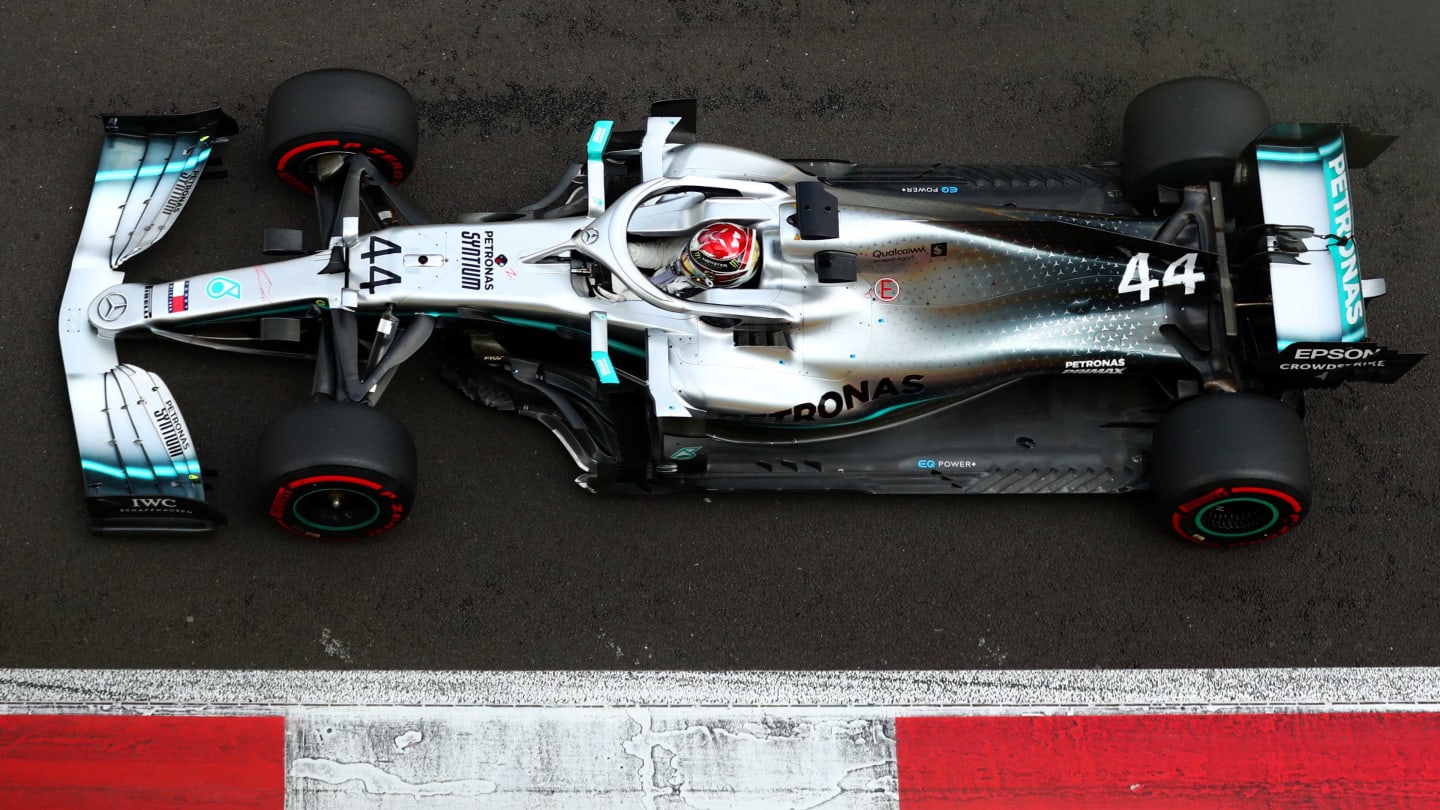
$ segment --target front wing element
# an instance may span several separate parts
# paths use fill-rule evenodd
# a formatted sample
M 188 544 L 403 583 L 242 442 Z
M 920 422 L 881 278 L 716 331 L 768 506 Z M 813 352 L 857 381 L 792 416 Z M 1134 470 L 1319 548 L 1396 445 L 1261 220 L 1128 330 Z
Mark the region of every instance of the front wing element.
M 113 334 L 101 331 L 95 324 L 120 321 L 131 302 L 122 296 L 96 296 L 125 279 L 119 266 L 162 238 L 189 199 L 215 144 L 236 131 L 236 123 L 217 108 L 196 114 L 168 116 L 104 116 L 106 135 L 82 232 L 62 300 L 59 324 L 60 340 L 92 529 L 98 532 L 190 533 L 209 530 L 225 522 L 224 517 L 205 503 L 201 467 L 183 419 L 167 387 L 157 375 L 118 361 Z
M 205 503 L 201 469 L 189 431 L 166 385 L 157 375 L 123 363 L 104 373 L 70 377 L 69 388 L 92 527 L 98 533 L 202 532 L 226 523 L 224 517 Z

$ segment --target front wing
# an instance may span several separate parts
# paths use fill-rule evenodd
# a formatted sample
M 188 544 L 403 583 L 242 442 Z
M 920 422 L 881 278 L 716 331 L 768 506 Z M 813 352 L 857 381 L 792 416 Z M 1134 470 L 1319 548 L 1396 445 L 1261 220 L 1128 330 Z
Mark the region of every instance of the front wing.
M 218 109 L 187 115 L 159 116 L 104 116 L 106 134 L 85 220 L 62 301 L 59 326 L 61 347 L 92 530 L 103 533 L 202 533 L 226 522 L 223 516 L 205 502 L 203 474 L 189 431 L 166 385 L 156 374 L 118 361 L 113 334 L 107 334 L 94 323 L 120 322 L 137 302 L 104 291 L 124 281 L 121 264 L 158 242 L 181 212 L 204 170 L 214 145 L 237 131 L 235 122 Z M 145 310 L 186 305 L 184 286 L 165 300 L 144 299 Z

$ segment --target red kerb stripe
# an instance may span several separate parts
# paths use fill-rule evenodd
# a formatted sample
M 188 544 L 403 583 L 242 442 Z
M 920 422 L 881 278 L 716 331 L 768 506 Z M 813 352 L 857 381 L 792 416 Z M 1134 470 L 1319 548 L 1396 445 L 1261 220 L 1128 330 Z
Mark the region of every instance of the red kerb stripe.
M 971 808 L 1141 807 L 1168 808 L 1304 808 L 1440 807 L 1440 713 L 1256 714 L 1252 715 L 1118 715 L 1079 717 L 936 717 L 896 719 L 901 809 L 908 810 L 962 806 Z
M 280 717 L 219 717 L 4 715 L 0 717 L 0 807 L 33 810 L 162 810 L 201 807 L 284 809 L 284 719 Z

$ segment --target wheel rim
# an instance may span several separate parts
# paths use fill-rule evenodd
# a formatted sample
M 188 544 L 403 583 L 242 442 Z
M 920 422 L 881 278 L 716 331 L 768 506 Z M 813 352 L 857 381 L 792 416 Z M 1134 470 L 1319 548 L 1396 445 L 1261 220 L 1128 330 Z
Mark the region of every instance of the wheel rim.
M 410 167 L 402 161 L 396 148 L 381 141 L 359 137 L 344 136 L 310 141 L 299 144 L 272 158 L 274 169 L 281 179 L 307 194 L 314 192 L 311 185 L 336 175 L 340 166 L 329 163 L 329 159 L 352 154 L 362 154 L 370 158 L 380 172 L 393 184 L 398 184 L 408 176 Z
M 291 513 L 300 524 L 315 530 L 325 532 L 343 532 L 363 529 L 377 522 L 381 515 L 381 505 L 368 494 L 351 488 L 331 486 L 317 489 L 301 494 L 292 502 Z
M 1274 504 L 1260 498 L 1239 496 L 1224 499 L 1208 504 L 1200 509 L 1194 519 L 1196 526 L 1208 535 L 1225 538 L 1246 538 L 1261 534 L 1273 528 L 1281 519 L 1280 511 Z
M 324 182 L 337 175 L 344 167 L 345 158 L 351 153 L 337 151 L 317 153 L 306 158 L 302 171 L 318 182 Z

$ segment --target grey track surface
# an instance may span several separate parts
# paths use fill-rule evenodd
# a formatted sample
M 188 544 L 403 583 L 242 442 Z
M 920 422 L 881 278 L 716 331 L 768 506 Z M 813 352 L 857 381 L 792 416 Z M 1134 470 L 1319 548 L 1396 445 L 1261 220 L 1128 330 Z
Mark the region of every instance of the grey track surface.
M 1105 498 L 896 498 L 726 495 L 638 499 L 590 497 L 573 486 L 569 459 L 538 425 L 473 407 L 439 382 L 432 360 L 412 362 L 383 403 L 411 424 L 424 464 L 422 503 L 402 530 L 381 542 L 340 545 L 304 543 L 268 526 L 254 500 L 250 448 L 265 419 L 303 397 L 309 371 L 302 366 L 143 343 L 123 356 L 164 376 L 180 400 L 206 465 L 223 471 L 212 499 L 232 516 L 232 528 L 206 541 L 133 542 L 96 539 L 86 533 L 55 330 L 57 306 L 99 148 L 98 113 L 186 111 L 221 102 L 244 128 L 225 153 L 231 179 L 202 186 L 170 238 L 130 266 L 131 278 L 170 277 L 257 261 L 261 227 L 302 222 L 308 205 L 263 168 L 259 124 L 269 89 L 291 74 L 323 66 L 365 66 L 406 83 L 422 108 L 422 167 L 406 189 L 436 217 L 522 205 L 542 193 L 580 148 L 594 117 L 637 122 L 652 98 L 700 97 L 702 137 L 788 156 L 842 156 L 874 162 L 1076 162 L 1117 156 L 1120 114 L 1135 91 L 1193 72 L 1238 77 L 1265 93 L 1278 120 L 1353 120 L 1403 137 L 1353 184 L 1366 270 L 1389 279 L 1391 295 L 1372 308 L 1373 332 L 1387 346 L 1434 352 L 1440 203 L 1440 5 L 1432 3 L 1167 3 L 639 2 L 207 4 L 156 2 L 0 5 L 0 88 L 5 308 L 0 373 L 10 392 L 0 429 L 11 485 L 0 519 L 0 667 L 552 669 L 910 669 L 1440 665 L 1440 564 L 1433 502 L 1440 491 L 1434 359 L 1397 387 L 1357 387 L 1313 396 L 1308 424 L 1317 484 L 1316 508 L 1300 532 L 1269 545 L 1225 554 L 1191 547 L 1158 532 L 1143 501 Z

